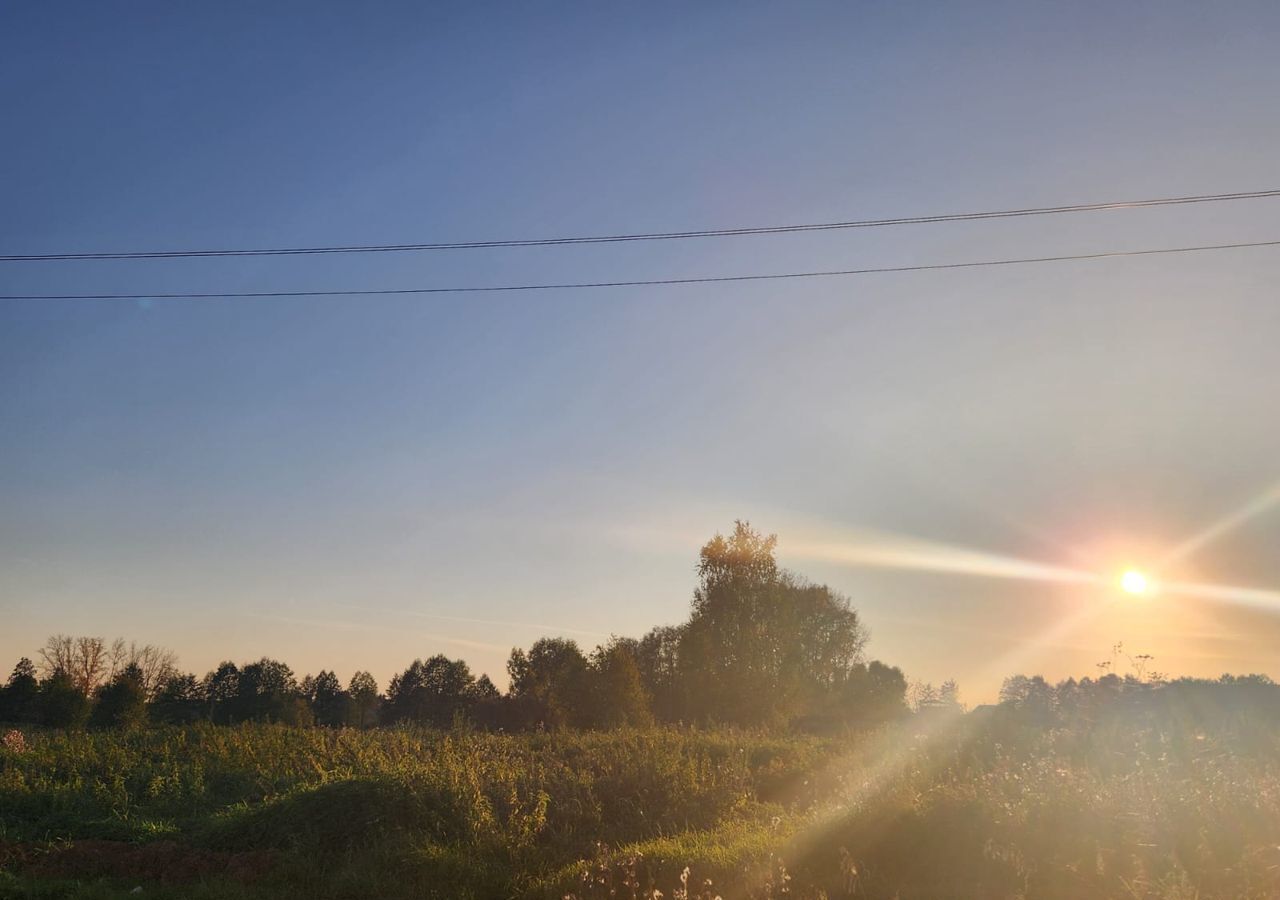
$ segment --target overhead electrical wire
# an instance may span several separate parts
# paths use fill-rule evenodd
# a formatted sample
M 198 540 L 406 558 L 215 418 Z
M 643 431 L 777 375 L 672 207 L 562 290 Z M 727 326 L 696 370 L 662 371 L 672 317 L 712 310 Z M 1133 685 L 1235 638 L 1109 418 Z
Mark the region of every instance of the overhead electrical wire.
M 647 232 L 544 238 L 367 245 L 349 245 L 267 248 L 162 250 L 107 252 L 70 252 L 39 254 L 0 254 L 0 262 L 27 262 L 89 260 L 130 260 L 374 253 L 537 247 L 784 234 L 951 222 L 959 222 L 1222 202 L 1280 197 L 1280 188 L 1254 191 L 1170 197 L 946 214 L 785 225 L 722 228 L 664 232 Z
M 487 293 L 594 289 L 843 277 L 882 274 L 931 271 L 1137 257 L 1280 246 L 1280 240 L 1233 243 L 1004 259 L 815 271 L 581 282 L 376 289 L 260 291 L 250 292 L 203 292 L 0 295 L 0 300 L 14 301 L 21 300 L 162 300 L 283 298 Z

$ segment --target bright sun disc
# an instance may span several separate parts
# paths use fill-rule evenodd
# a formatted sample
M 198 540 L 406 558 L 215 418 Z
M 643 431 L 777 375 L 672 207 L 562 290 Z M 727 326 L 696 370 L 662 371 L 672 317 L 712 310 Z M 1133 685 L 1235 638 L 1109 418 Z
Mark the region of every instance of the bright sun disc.
M 1125 572 L 1121 578 L 1120 583 L 1121 588 L 1127 593 L 1135 595 L 1145 594 L 1150 584 L 1147 578 L 1142 572 L 1135 570 L 1130 570 Z

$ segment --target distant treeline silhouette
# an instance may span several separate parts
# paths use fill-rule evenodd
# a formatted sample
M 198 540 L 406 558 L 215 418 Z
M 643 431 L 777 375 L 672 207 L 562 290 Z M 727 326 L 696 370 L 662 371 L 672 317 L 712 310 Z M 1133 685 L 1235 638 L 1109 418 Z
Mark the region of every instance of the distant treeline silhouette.
M 37 722 L 58 727 L 132 725 L 148 720 L 176 723 L 209 720 L 219 724 L 257 721 L 361 727 L 407 721 L 445 727 L 464 720 L 478 727 L 513 730 L 567 727 L 602 729 L 659 722 L 718 723 L 767 727 L 872 724 L 904 713 L 907 682 L 900 669 L 862 659 L 867 631 L 845 597 L 777 567 L 774 536 L 764 536 L 740 521 L 729 536 L 717 535 L 701 549 L 690 619 L 678 626 L 657 627 L 639 639 L 615 637 L 588 654 L 568 638 L 542 638 L 527 649 L 513 649 L 508 662 L 509 690 L 502 694 L 485 674 L 475 678 L 466 662 L 439 655 L 417 660 L 391 679 L 384 694 L 369 672 L 357 672 L 345 686 L 328 670 L 298 680 L 287 664 L 267 657 L 241 666 L 226 661 L 202 678 L 179 671 L 173 654 L 160 648 L 55 635 L 38 653 L 39 665 L 24 657 L 0 694 L 0 720 Z
M 765 536 L 739 521 L 730 536 L 717 535 L 701 549 L 690 618 L 682 625 L 657 627 L 639 639 L 616 637 L 587 654 L 569 638 L 541 638 L 527 650 L 513 648 L 507 666 L 511 685 L 504 695 L 485 674 L 475 678 L 466 662 L 437 655 L 415 661 L 392 678 L 384 694 L 368 671 L 356 672 L 345 687 L 332 670 L 297 679 L 287 664 L 267 657 L 241 666 L 225 661 L 202 678 L 178 670 L 174 654 L 161 648 L 90 637 L 52 636 L 39 652 L 39 665 L 23 657 L 0 692 L 0 721 L 37 723 L 52 727 L 129 727 L 151 721 L 180 724 L 204 720 L 225 725 L 253 721 L 359 728 L 408 722 L 447 728 L 460 722 L 486 729 L 583 728 L 598 729 L 666 723 L 715 724 L 822 731 L 871 726 L 901 718 L 911 710 L 928 713 L 960 711 L 956 684 L 910 686 L 900 669 L 862 658 L 868 632 L 846 597 L 778 567 L 775 557 L 776 536 Z M 1151 698 L 1158 682 L 1140 669 L 1137 677 L 1114 675 L 1050 685 L 1041 678 L 1011 677 L 1002 691 L 1000 713 L 1008 722 L 1052 726 L 1115 707 L 1115 698 Z M 1237 682 L 1174 682 L 1181 699 L 1222 709 L 1235 704 L 1277 703 L 1280 696 L 1265 676 L 1250 676 L 1226 703 L 1220 687 Z

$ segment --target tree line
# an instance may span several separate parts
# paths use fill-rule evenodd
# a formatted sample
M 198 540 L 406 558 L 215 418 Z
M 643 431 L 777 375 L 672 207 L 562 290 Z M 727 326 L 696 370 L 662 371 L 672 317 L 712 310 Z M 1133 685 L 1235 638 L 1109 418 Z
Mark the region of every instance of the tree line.
M 38 662 L 23 657 L 0 692 L 0 721 L 37 722 L 53 727 L 132 726 L 148 721 L 235 723 L 249 721 L 363 727 L 407 721 L 444 727 L 463 720 L 479 727 L 512 730 L 570 727 L 604 729 L 660 722 L 816 729 L 875 724 L 905 713 L 908 684 L 900 669 L 863 658 L 868 631 L 846 597 L 777 566 L 776 540 L 739 521 L 730 535 L 717 535 L 701 549 L 690 616 L 684 624 L 654 628 L 639 639 L 616 637 L 587 653 L 573 640 L 549 637 L 512 651 L 508 661 L 509 689 L 503 694 L 485 674 L 475 676 L 465 661 L 440 655 L 417 660 L 391 679 L 384 693 L 369 672 L 359 671 L 344 685 L 330 669 L 299 679 L 287 664 L 269 657 L 241 665 L 225 661 L 202 678 L 179 670 L 175 654 L 162 648 L 90 637 L 53 636 L 38 653 Z

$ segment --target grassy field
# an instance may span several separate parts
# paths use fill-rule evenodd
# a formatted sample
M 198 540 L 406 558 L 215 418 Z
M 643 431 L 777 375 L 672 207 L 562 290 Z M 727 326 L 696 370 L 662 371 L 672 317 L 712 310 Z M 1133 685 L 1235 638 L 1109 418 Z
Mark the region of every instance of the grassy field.
M 125 897 L 215 898 L 602 897 L 712 897 L 1256 898 L 1280 896 L 1280 745 L 1271 731 L 1235 729 L 1210 735 L 1189 727 L 1117 724 L 1082 730 L 1047 729 L 971 716 L 915 720 L 876 733 L 824 739 L 662 729 L 505 735 L 421 730 L 336 731 L 263 725 L 154 728 L 129 732 L 26 732 L 24 745 L 0 749 L 0 897 Z

